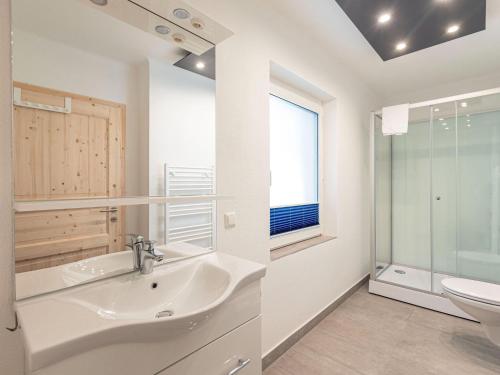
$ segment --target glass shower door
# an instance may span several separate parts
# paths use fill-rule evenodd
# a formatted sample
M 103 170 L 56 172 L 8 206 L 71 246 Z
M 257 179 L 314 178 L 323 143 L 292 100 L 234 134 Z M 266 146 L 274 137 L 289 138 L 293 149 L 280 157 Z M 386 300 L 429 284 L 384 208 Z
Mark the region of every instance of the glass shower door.
M 500 283 L 500 131 L 500 94 L 468 99 L 457 103 L 457 127 L 458 131 L 457 150 L 458 171 L 457 188 L 458 192 L 457 207 L 458 216 L 457 271 L 458 276 L 491 282 Z
M 449 102 L 430 107 L 431 117 L 431 142 L 432 146 L 431 185 L 431 214 L 430 218 L 431 228 L 432 257 L 431 261 L 432 275 L 432 291 L 436 293 L 442 293 L 441 283 L 442 279 L 455 275 L 457 270 L 457 111 L 455 102 Z
M 431 221 L 432 233 L 432 290 L 436 293 L 442 293 L 441 280 L 446 277 L 453 276 L 500 283 L 500 94 L 478 97 L 437 105 L 432 108 L 432 185 Z
M 428 108 L 410 109 L 409 125 L 407 134 L 392 136 L 392 256 L 393 264 L 388 274 L 384 275 L 387 281 L 419 290 L 431 291 L 431 239 L 430 216 L 430 188 L 431 148 L 430 115 Z

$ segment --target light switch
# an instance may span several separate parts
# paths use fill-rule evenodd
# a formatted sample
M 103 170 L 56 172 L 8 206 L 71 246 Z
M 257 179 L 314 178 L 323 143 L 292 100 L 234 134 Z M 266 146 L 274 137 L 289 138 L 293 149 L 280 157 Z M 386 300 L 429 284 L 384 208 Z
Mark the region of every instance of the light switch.
M 228 212 L 224 214 L 224 220 L 225 228 L 232 228 L 236 226 L 236 213 L 234 212 Z

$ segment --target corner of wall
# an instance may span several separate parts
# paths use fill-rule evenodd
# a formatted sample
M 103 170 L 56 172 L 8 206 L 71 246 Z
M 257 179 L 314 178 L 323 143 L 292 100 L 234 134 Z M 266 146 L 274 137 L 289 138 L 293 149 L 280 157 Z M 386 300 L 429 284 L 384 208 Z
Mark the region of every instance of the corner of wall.
M 15 297 L 13 237 L 12 190 L 12 152 L 11 148 L 12 130 L 12 91 L 11 84 L 12 80 L 11 59 L 11 1 L 0 1 L 0 132 L 2 144 L 0 148 L 0 175 L 3 176 L 1 180 L 0 197 L 0 256 L 1 260 L 0 265 L 0 349 L 0 373 L 14 375 L 23 373 L 23 356 L 24 352 L 21 337 L 19 330 L 10 333 L 6 328 L 15 326 L 15 319 L 13 304 Z

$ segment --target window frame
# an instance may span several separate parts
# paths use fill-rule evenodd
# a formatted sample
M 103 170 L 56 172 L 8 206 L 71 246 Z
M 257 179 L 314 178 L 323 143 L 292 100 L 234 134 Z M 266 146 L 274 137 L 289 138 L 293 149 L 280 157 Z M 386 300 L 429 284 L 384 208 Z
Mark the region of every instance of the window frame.
M 323 158 L 323 103 L 319 100 L 304 92 L 286 85 L 280 82 L 271 81 L 269 93 L 269 96 L 274 96 L 310 111 L 316 113 L 318 117 L 318 174 L 317 179 L 318 189 L 319 225 L 314 226 L 274 235 L 269 234 L 271 251 L 278 248 L 323 235 L 323 224 L 324 220 L 322 207 L 324 202 L 323 195 L 323 187 L 324 183 L 323 174 L 323 167 L 324 163 Z M 270 182 L 269 189 L 271 188 L 271 180 Z

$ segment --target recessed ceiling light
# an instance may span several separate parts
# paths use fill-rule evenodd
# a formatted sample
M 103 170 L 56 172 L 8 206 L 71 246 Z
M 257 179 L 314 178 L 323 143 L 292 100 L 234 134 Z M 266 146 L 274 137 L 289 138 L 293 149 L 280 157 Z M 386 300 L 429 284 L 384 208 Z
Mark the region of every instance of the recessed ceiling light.
M 201 61 L 200 61 L 196 63 L 196 68 L 201 70 L 202 69 L 206 68 L 205 67 L 205 63 Z
M 471 124 L 467 124 L 467 127 L 471 127 Z
M 447 33 L 449 34 L 453 34 L 459 31 L 460 27 L 459 25 L 455 24 L 451 25 L 447 28 Z
M 186 39 L 184 35 L 177 33 L 176 33 L 172 35 L 172 39 L 177 43 L 183 43 L 185 40 Z
M 170 31 L 170 30 L 167 26 L 163 25 L 158 25 L 155 27 L 155 31 L 160 34 L 165 35 L 169 33 Z
M 449 127 L 445 127 L 445 130 L 449 130 Z
M 378 23 L 383 24 L 384 24 L 390 21 L 392 17 L 393 16 L 389 13 L 382 13 L 378 18 Z
M 173 11 L 173 15 L 177 18 L 182 19 L 186 19 L 190 17 L 191 16 L 189 12 L 185 9 L 181 8 L 178 8 Z
M 439 118 L 439 121 L 444 121 L 444 118 Z
M 441 110 L 438 108 L 434 108 L 434 112 L 438 112 Z
M 103 6 L 107 5 L 108 4 L 108 0 L 89 0 L 96 5 Z
M 466 108 L 468 105 L 468 103 L 467 102 L 464 102 L 460 103 L 460 105 L 462 108 Z
M 199 30 L 204 29 L 205 25 L 203 21 L 201 19 L 197 18 L 193 18 L 191 21 L 191 23 L 194 28 Z
M 446 126 L 447 126 L 447 123 L 444 123 L 441 125 Z
M 399 42 L 396 46 L 396 50 L 401 51 L 405 50 L 407 47 L 407 43 L 405 42 Z

